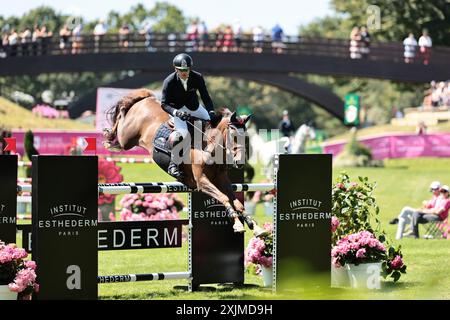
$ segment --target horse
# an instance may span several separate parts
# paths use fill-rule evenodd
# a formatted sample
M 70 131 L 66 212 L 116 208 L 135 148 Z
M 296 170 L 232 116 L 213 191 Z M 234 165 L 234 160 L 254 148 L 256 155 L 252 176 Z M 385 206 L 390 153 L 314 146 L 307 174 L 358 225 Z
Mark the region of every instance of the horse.
M 244 162 L 245 152 L 244 148 L 246 123 L 251 116 L 236 117 L 236 113 L 229 114 L 228 109 L 224 109 L 222 113 L 216 115 L 213 120 L 205 124 L 204 133 L 205 138 L 202 143 L 201 148 L 191 147 L 187 153 L 189 160 L 179 165 L 184 174 L 180 181 L 190 188 L 204 193 L 216 199 L 225 207 L 228 216 L 233 223 L 233 231 L 237 233 L 245 232 L 244 221 L 253 232 L 256 237 L 266 235 L 267 231 L 260 227 L 252 217 L 246 214 L 244 206 L 236 197 L 232 189 L 231 182 L 228 176 L 226 163 L 231 158 L 236 167 Z M 136 146 L 146 149 L 158 165 L 163 169 L 167 169 L 170 152 L 167 156 L 155 147 L 155 143 L 161 138 L 158 133 L 163 128 L 169 128 L 171 117 L 162 109 L 161 104 L 156 98 L 152 91 L 145 89 L 136 89 L 125 96 L 108 110 L 113 128 L 104 130 L 104 138 L 103 145 L 111 151 L 128 150 Z M 169 134 L 168 141 L 173 136 Z M 214 156 L 216 161 L 212 161 Z

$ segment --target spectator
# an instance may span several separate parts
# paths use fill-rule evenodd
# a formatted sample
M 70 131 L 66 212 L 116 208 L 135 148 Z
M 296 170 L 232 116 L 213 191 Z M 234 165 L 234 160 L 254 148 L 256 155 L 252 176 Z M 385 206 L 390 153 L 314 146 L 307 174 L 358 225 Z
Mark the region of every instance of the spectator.
M 68 54 L 69 52 L 70 43 L 69 42 L 71 36 L 71 32 L 66 24 L 65 23 L 62 29 L 61 29 L 59 33 L 60 37 L 59 48 L 62 50 L 63 54 Z
M 427 132 L 427 127 L 424 121 L 419 121 L 418 125 L 416 129 L 416 134 L 419 135 L 425 135 Z
M 215 37 L 215 46 L 213 49 L 213 51 L 220 51 L 222 48 L 224 39 L 224 34 L 221 27 L 219 26 L 214 33 Z
M 366 26 L 362 26 L 360 30 L 360 38 L 361 36 L 360 45 L 360 51 L 362 58 L 367 58 L 370 52 L 370 45 L 371 37 Z
M 80 23 L 78 23 L 72 31 L 72 54 L 77 54 L 81 53 L 81 50 L 83 45 L 82 38 L 83 25 L 80 21 Z
M 42 39 L 40 31 L 39 26 L 35 25 L 32 35 L 32 53 L 33 55 L 37 55 L 41 53 L 40 50 L 41 52 Z
M 233 30 L 235 47 L 235 51 L 240 52 L 241 52 L 242 38 L 242 34 L 243 32 L 241 24 L 239 20 L 237 20 L 234 24 L 233 26 Z
M 198 49 L 198 22 L 195 20 L 188 25 L 187 30 L 186 29 L 188 44 L 186 45 L 192 47 L 192 51 L 197 51 Z
M 424 66 L 429 64 L 430 55 L 431 53 L 432 41 L 428 34 L 427 30 L 424 30 L 421 37 L 420 36 L 418 44 L 420 48 L 420 53 L 422 57 Z
M 407 235 L 411 235 L 418 240 L 419 236 L 419 224 L 427 223 L 433 221 L 443 221 L 447 218 L 450 207 L 449 190 L 450 192 L 449 186 L 443 185 L 440 189 L 441 196 L 437 199 L 435 207 L 429 209 L 425 209 L 420 212 L 414 212 L 412 217 L 411 230 Z
M 148 52 L 155 52 L 157 48 L 153 48 L 152 45 L 153 32 L 152 29 L 152 24 L 150 21 L 146 21 L 143 27 L 140 31 L 140 34 L 144 34 L 145 38 L 145 44 Z
M 292 122 L 289 117 L 289 114 L 287 110 L 284 110 L 283 113 L 283 117 L 279 124 L 279 129 L 284 137 L 290 137 L 295 133 L 295 129 Z
M 225 52 L 232 51 L 234 46 L 234 37 L 232 28 L 229 24 L 225 29 L 224 31 L 223 38 L 223 52 Z
M 8 41 L 8 37 L 7 33 L 3 33 L 0 40 L 0 58 L 6 58 L 7 56 Z
M 32 33 L 30 29 L 28 28 L 27 28 L 20 34 L 21 42 L 21 46 L 22 54 L 23 56 L 27 56 L 30 55 L 32 38 Z
M 261 26 L 257 26 L 253 28 L 252 33 L 253 33 L 254 51 L 256 53 L 260 53 L 263 51 L 264 31 L 262 27 Z
M 431 199 L 427 201 L 423 201 L 421 209 L 416 209 L 409 207 L 404 207 L 398 217 L 390 221 L 390 224 L 394 224 L 398 222 L 398 225 L 396 235 L 396 239 L 398 240 L 407 235 L 403 233 L 405 226 L 410 223 L 414 213 L 418 212 L 422 212 L 426 209 L 430 209 L 436 207 L 438 200 L 440 196 L 440 191 L 441 185 L 439 181 L 433 181 L 430 185 L 430 190 L 433 195 Z
M 199 47 L 199 51 L 209 50 L 208 49 L 208 40 L 209 42 L 208 30 L 205 21 L 202 21 L 198 26 Z
M 360 59 L 361 57 L 360 49 L 359 49 L 361 38 L 360 31 L 358 27 L 354 27 L 351 32 L 350 37 L 350 45 L 349 49 L 350 53 L 350 58 L 353 59 Z
M 403 43 L 404 47 L 404 59 L 405 63 L 413 63 L 416 53 L 417 45 L 418 45 L 413 33 L 409 33 L 408 37 L 404 39 Z
M 130 31 L 128 24 L 125 23 L 120 27 L 119 32 L 119 46 L 123 48 L 128 48 L 130 43 L 129 41 L 129 37 Z
M 45 26 L 46 25 L 42 26 L 40 30 L 41 48 L 41 54 L 45 55 L 46 53 L 47 55 L 48 46 L 50 42 L 50 38 L 54 35 L 53 34 L 51 31 L 47 31 L 47 27 Z
M 96 25 L 93 32 L 95 43 L 95 53 L 96 53 L 100 52 L 100 48 L 101 48 L 104 37 L 107 32 L 107 27 L 103 20 L 99 20 L 99 21 Z
M 12 29 L 8 37 L 9 52 L 9 56 L 16 56 L 17 54 L 17 49 L 19 41 L 19 36 L 15 29 Z
M 278 23 L 272 28 L 272 51 L 275 53 L 282 53 L 284 46 L 283 41 L 283 37 L 284 35 L 283 30 Z

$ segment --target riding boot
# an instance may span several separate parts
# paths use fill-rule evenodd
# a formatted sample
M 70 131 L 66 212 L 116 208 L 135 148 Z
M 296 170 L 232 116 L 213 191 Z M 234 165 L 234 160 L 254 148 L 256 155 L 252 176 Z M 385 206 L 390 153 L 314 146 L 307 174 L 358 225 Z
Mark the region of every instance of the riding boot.
M 179 168 L 179 165 L 175 162 L 173 153 L 172 152 L 171 159 L 171 160 L 168 167 L 168 171 L 167 171 L 170 175 L 178 180 L 180 180 L 183 176 L 183 175 Z

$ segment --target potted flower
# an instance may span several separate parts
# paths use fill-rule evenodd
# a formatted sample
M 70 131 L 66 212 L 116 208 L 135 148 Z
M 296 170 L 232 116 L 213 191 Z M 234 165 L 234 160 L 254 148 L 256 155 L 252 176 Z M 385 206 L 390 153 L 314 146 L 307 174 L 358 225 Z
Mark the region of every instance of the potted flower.
M 137 221 L 144 220 L 171 220 L 180 218 L 179 211 L 183 209 L 184 205 L 181 199 L 175 194 L 128 194 L 123 197 L 120 202 L 122 209 L 120 215 L 120 219 L 124 221 L 131 220 Z M 116 220 L 112 215 L 109 219 Z
M 379 218 L 379 208 L 373 195 L 374 191 L 376 187 L 376 183 L 370 183 L 367 177 L 359 177 L 357 182 L 351 181 L 349 176 L 345 173 L 341 173 L 332 189 L 332 213 L 334 217 L 332 221 L 332 247 L 337 245 L 340 240 L 350 235 L 365 231 L 370 232 L 385 247 L 385 253 L 380 261 L 382 270 L 382 275 L 384 278 L 391 277 L 396 283 L 400 278 L 402 273 L 406 273 L 406 265 L 404 264 L 401 246 L 395 247 L 392 245 L 384 231 L 381 230 L 381 222 Z M 332 264 L 332 284 L 333 282 L 333 275 L 337 275 L 336 265 Z
M 29 261 L 24 260 L 28 254 L 24 249 L 18 247 L 14 244 L 6 244 L 0 240 L 0 300 L 30 299 L 33 292 L 37 292 L 39 288 L 38 284 L 36 282 L 36 272 L 35 274 L 36 265 L 34 261 L 28 260 Z
M 98 183 L 119 183 L 123 181 L 123 177 L 120 173 L 121 167 L 117 166 L 114 162 L 101 158 L 99 158 L 98 165 Z M 99 221 L 108 221 L 111 213 L 115 213 L 115 199 L 116 195 L 106 194 L 100 193 L 98 199 L 99 217 Z
M 351 286 L 357 288 L 380 289 L 380 283 L 381 265 L 386 256 L 386 248 L 370 231 L 361 231 L 356 233 L 346 236 L 339 240 L 333 248 L 331 252 L 332 262 L 334 266 L 339 267 L 345 266 L 349 276 Z
M 247 247 L 245 251 L 245 265 L 249 270 L 253 266 L 255 273 L 263 276 L 264 284 L 267 287 L 272 286 L 273 274 L 272 268 L 273 264 L 273 225 L 270 223 L 264 223 L 263 228 L 269 232 L 268 234 L 263 236 L 251 238 Z

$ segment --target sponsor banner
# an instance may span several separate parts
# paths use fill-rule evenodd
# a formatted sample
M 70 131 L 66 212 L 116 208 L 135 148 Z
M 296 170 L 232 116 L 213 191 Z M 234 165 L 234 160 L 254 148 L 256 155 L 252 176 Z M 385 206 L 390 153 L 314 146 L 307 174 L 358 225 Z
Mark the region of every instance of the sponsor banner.
M 332 156 L 328 154 L 322 155 L 305 154 L 299 155 L 286 155 L 280 154 L 277 159 L 277 213 L 274 217 L 274 221 L 276 236 L 276 251 L 275 255 L 276 289 L 282 289 L 297 288 L 311 283 L 311 279 L 317 279 L 315 285 L 330 285 L 331 210 Z M 287 185 L 286 181 L 292 182 Z
M 182 247 L 182 227 L 190 222 L 186 219 L 181 220 L 145 221 L 98 222 L 98 235 L 97 246 L 98 250 L 117 250 L 140 249 L 165 248 Z M 22 231 L 22 243 L 25 250 L 30 253 L 32 249 L 31 242 L 31 225 L 18 225 L 16 228 Z
M 39 152 L 40 155 L 65 155 L 69 154 L 69 149 L 77 139 L 86 137 L 91 138 L 96 138 L 96 154 L 106 156 L 117 156 L 119 153 L 114 153 L 104 148 L 102 143 L 103 139 L 103 136 L 101 132 L 91 131 L 66 131 L 68 130 L 61 131 L 57 130 L 53 131 L 49 130 L 38 130 L 33 131 L 34 139 L 34 145 Z M 24 155 L 24 141 L 25 131 L 21 130 L 16 130 L 11 133 L 16 138 L 17 144 L 17 153 Z M 148 156 L 148 152 L 142 148 L 135 147 L 130 150 L 120 152 L 121 155 L 144 155 Z
M 105 222 L 99 223 L 98 232 L 98 250 L 115 250 L 138 249 L 167 248 L 182 247 L 182 224 L 188 224 L 189 220 L 165 220 L 163 221 L 143 221 L 121 222 Z
M 37 299 L 56 299 L 60 300 L 73 299 L 97 299 L 97 270 L 98 266 L 97 249 L 97 211 L 98 191 L 97 187 L 98 169 L 98 156 L 33 156 L 32 163 L 33 168 L 32 203 L 32 246 L 33 258 L 39 266 L 37 270 L 37 281 L 40 285 L 40 290 L 37 295 Z
M 244 283 L 244 234 L 235 234 L 232 226 L 233 224 L 227 216 L 224 206 L 211 197 L 199 192 L 194 192 L 190 194 L 191 200 L 190 208 L 193 227 L 191 230 L 191 249 L 190 259 L 191 263 L 193 280 L 192 284 L 194 287 L 200 284 L 223 283 Z M 233 170 L 228 171 L 232 182 L 237 183 L 243 183 L 243 170 Z M 243 204 L 243 192 L 235 193 Z M 220 270 L 220 272 L 213 272 L 213 270 Z M 195 251 L 195 255 L 191 254 Z
M 435 133 L 437 134 L 415 135 L 405 134 L 371 137 L 357 140 L 370 148 L 374 159 L 399 158 L 432 157 L 450 157 L 450 133 Z M 338 143 L 330 143 L 323 146 L 324 152 L 325 153 L 333 154 L 335 156 L 341 152 L 347 142 L 340 142 Z
M 16 243 L 16 225 L 17 203 L 17 162 L 18 160 L 17 155 L 0 155 L 0 240 L 6 243 Z

